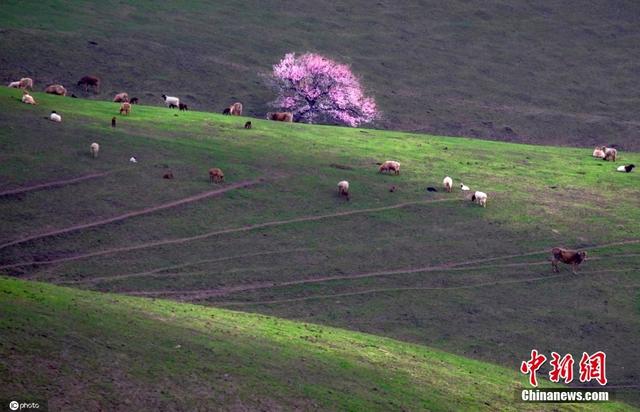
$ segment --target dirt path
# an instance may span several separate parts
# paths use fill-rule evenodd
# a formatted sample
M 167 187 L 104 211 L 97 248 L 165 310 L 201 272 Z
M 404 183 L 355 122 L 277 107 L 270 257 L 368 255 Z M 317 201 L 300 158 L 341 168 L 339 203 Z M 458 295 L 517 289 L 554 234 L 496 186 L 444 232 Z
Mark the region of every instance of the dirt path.
M 250 181 L 244 181 L 228 185 L 222 188 L 198 194 L 160 205 L 132 212 L 127 213 L 107 219 L 99 220 L 89 223 L 71 226 L 66 228 L 32 235 L 21 239 L 16 240 L 0 245 L 0 250 L 12 246 L 18 245 L 27 242 L 48 237 L 55 236 L 104 225 L 138 216 L 147 214 L 171 208 L 190 203 L 221 194 L 228 191 L 257 184 L 261 181 L 259 180 L 252 180 Z
M 88 180 L 106 176 L 114 172 L 109 170 L 108 172 L 96 173 L 89 174 L 69 179 L 54 181 L 31 186 L 8 190 L 0 192 L 0 197 L 7 196 L 15 195 L 27 192 L 41 190 L 56 187 L 68 185 Z
M 424 291 L 473 289 L 499 285 L 536 282 L 546 280 L 558 279 L 558 278 L 584 275 L 606 273 L 625 272 L 633 269 L 619 269 L 617 270 L 605 270 L 593 272 L 581 272 L 577 275 L 573 275 L 569 272 L 562 274 L 551 275 L 532 278 L 485 282 L 468 285 L 433 287 L 415 287 L 383 288 L 371 289 L 355 292 L 350 292 L 334 294 L 308 296 L 304 297 L 275 300 L 252 302 L 224 302 L 216 303 L 217 306 L 235 306 L 258 305 L 289 303 L 317 299 L 322 299 L 346 297 L 378 293 L 409 291 Z M 640 285 L 629 285 L 626 287 L 640 287 Z
M 145 249 L 172 244 L 180 244 L 200 240 L 219 235 L 249 231 L 269 227 L 278 226 L 302 222 L 323 220 L 323 219 L 353 215 L 401 208 L 413 205 L 445 202 L 462 201 L 458 198 L 449 198 L 445 199 L 436 199 L 407 202 L 389 206 L 354 210 L 322 215 L 310 216 L 268 222 L 240 227 L 219 230 L 188 237 L 155 241 L 128 247 L 116 248 L 76 255 L 63 258 L 41 261 L 36 261 L 17 263 L 0 266 L 0 269 L 5 269 L 28 266 L 52 264 L 78 260 L 91 257 L 95 257 Z M 3 245 L 0 245 L 0 249 L 29 240 L 34 240 L 30 238 L 26 238 Z M 68 229 L 64 229 L 62 233 L 67 233 Z M 45 236 L 39 235 L 34 238 L 40 238 Z M 97 225 L 93 222 L 89 227 Z M 47 234 L 48 237 L 53 234 Z

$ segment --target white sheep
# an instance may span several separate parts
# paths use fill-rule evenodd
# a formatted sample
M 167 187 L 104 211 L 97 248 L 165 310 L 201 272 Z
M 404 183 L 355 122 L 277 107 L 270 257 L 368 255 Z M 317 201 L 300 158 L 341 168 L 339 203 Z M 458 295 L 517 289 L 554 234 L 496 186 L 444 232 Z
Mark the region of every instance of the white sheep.
M 55 112 L 57 111 L 52 111 L 49 117 L 49 120 L 56 122 L 61 122 L 62 120 L 61 116 L 60 115 Z
M 349 182 L 347 181 L 340 181 L 338 184 L 338 195 L 346 197 L 347 202 L 348 201 L 350 200 L 349 189 Z
M 445 189 L 445 191 L 450 192 L 452 191 L 453 181 L 451 177 L 447 176 L 443 179 L 443 185 Z
M 486 207 L 487 198 L 487 194 L 483 192 L 477 191 L 475 191 L 471 198 L 472 201 L 483 207 Z
M 37 104 L 34 98 L 25 91 L 24 90 L 23 95 L 21 101 L 24 103 L 28 104 L 35 105 Z
M 171 96 L 167 96 L 164 94 L 162 94 L 163 100 L 164 98 L 165 103 L 169 108 L 178 107 L 179 107 L 180 103 L 180 99 L 176 97 Z
M 136 158 L 132 156 L 129 160 L 129 162 L 133 163 L 137 163 L 137 159 Z
M 617 171 L 620 172 L 630 173 L 635 167 L 634 163 L 629 165 L 622 165 L 617 168 Z
M 11 88 L 20 88 L 20 81 L 16 81 L 9 83 L 8 87 Z
M 461 182 L 460 186 L 462 191 L 468 191 L 471 189 L 468 186 L 464 185 L 465 184 Z
M 592 156 L 596 158 L 600 158 L 601 159 L 605 157 L 605 149 L 607 149 L 603 146 L 599 146 L 595 148 L 592 155 Z
M 380 173 L 388 172 L 392 172 L 397 175 L 400 174 L 400 162 L 390 160 L 386 160 L 380 167 L 379 170 Z
M 95 142 L 90 145 L 90 151 L 93 158 L 97 158 L 98 156 L 99 151 L 100 147 L 98 143 Z

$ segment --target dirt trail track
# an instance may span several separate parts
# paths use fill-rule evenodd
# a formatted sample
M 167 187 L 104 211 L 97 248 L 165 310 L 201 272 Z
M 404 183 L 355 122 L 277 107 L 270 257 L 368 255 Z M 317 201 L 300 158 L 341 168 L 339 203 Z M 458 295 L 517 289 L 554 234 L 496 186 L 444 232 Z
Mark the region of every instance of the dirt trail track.
M 34 191 L 46 189 L 68 185 L 84 181 L 85 180 L 93 179 L 106 176 L 114 172 L 109 170 L 108 172 L 96 173 L 89 174 L 70 179 L 54 181 L 31 186 L 13 189 L 0 192 L 0 197 L 6 196 L 10 196 L 24 193 Z
M 170 239 L 144 243 L 138 245 L 127 247 L 109 249 L 50 260 L 25 262 L 3 265 L 0 269 L 5 269 L 36 265 L 42 265 L 66 262 L 87 258 L 139 250 L 173 244 L 180 244 L 203 239 L 218 235 L 248 231 L 269 227 L 278 226 L 302 222 L 323 220 L 323 219 L 353 215 L 401 208 L 413 205 L 446 202 L 461 201 L 457 199 L 445 199 L 425 200 L 401 203 L 395 205 L 372 208 L 354 210 L 322 215 L 300 217 L 286 220 L 281 220 L 209 232 L 194 236 L 174 239 Z M 36 238 L 40 238 L 46 236 L 52 236 L 53 231 L 48 234 L 27 238 L 12 242 L 4 245 L 0 245 L 0 249 Z M 88 225 L 81 225 L 83 229 L 105 223 L 96 222 Z M 69 232 L 71 228 L 67 228 L 57 232 L 65 233 Z M 119 220 L 130 217 L 123 215 L 116 218 Z M 170 207 L 174 206 L 161 205 L 162 208 Z M 146 208 L 144 213 L 150 213 Z M 185 203 L 184 199 L 178 202 Z M 75 226 L 73 230 L 79 230 Z M 198 196 L 203 196 L 206 194 L 202 194 Z M 231 187 L 226 188 L 228 191 Z
M 253 185 L 258 184 L 260 180 L 253 180 L 251 181 L 244 181 L 232 184 L 219 189 L 202 193 L 160 205 L 132 212 L 130 212 L 117 216 L 84 224 L 76 225 L 62 229 L 36 234 L 0 245 L 0 250 L 12 246 L 21 244 L 30 241 L 69 233 L 94 227 L 100 226 L 119 221 L 171 208 L 190 203 L 221 194 L 228 191 Z

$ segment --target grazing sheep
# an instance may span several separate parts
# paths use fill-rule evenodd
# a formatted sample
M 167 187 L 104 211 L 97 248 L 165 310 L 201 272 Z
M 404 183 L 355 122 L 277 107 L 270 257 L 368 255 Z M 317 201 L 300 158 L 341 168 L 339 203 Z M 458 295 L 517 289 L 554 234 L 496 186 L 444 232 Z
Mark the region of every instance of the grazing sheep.
M 30 78 L 21 78 L 19 82 L 20 82 L 20 84 L 19 88 L 26 89 L 33 89 L 33 80 Z
M 52 111 L 49 117 L 49 120 L 56 122 L 61 122 L 62 120 L 61 116 L 60 115 L 55 112 L 57 111 Z
M 338 196 L 342 197 L 344 196 L 348 202 L 350 200 L 349 187 L 349 182 L 347 181 L 340 181 L 337 186 L 338 188 Z
M 9 83 L 8 87 L 11 88 L 20 88 L 20 81 L 16 81 Z
M 215 183 L 219 183 L 224 181 L 224 175 L 223 171 L 219 168 L 212 168 L 209 170 L 210 182 Z
M 450 192 L 452 191 L 452 187 L 453 183 L 452 179 L 448 176 L 446 176 L 443 180 L 443 184 L 445 191 Z
M 400 162 L 389 160 L 387 161 L 386 161 L 380 166 L 379 171 L 381 173 L 387 172 L 391 172 L 396 175 L 400 175 Z
M 245 129 L 251 129 L 252 127 L 252 123 L 251 121 L 247 121 L 244 126 Z
M 99 78 L 95 76 L 84 76 L 78 81 L 77 85 L 80 86 L 84 86 L 85 92 L 87 92 L 89 87 L 92 87 L 95 93 L 99 93 L 100 83 L 101 83 L 100 78 Z
M 136 158 L 132 156 L 129 160 L 129 162 L 133 163 L 137 163 L 137 159 Z
M 179 98 L 162 94 L 162 96 L 165 102 L 165 105 L 170 108 L 175 108 L 179 107 L 180 103 L 180 102 Z
M 478 191 L 474 191 L 476 192 L 471 196 L 471 200 L 481 206 L 486 208 L 487 196 L 487 194 L 483 192 Z
M 53 84 L 46 87 L 44 91 L 45 93 L 63 96 L 66 96 L 67 91 L 66 90 L 62 85 L 57 84 Z
M 630 173 L 635 167 L 634 163 L 629 165 L 623 165 L 618 167 L 617 170 L 619 172 L 623 172 Z
M 293 122 L 293 114 L 290 112 L 269 112 L 266 117 L 268 121 L 269 120 L 287 122 Z
M 128 93 L 124 92 L 120 93 L 119 93 L 114 96 L 113 102 L 120 103 L 125 102 L 129 102 L 129 97 Z
M 603 158 L 605 157 L 605 151 L 606 147 L 602 146 L 598 146 L 600 147 L 595 147 L 592 155 L 593 157 L 602 159 Z
M 224 109 L 222 113 L 224 115 L 230 115 L 230 107 L 229 109 L 228 107 Z
M 572 265 L 572 273 L 576 274 L 577 267 L 584 261 L 586 260 L 587 253 L 583 251 L 576 251 L 562 248 L 558 247 L 554 247 L 551 252 L 552 252 L 552 266 L 555 273 L 559 272 L 558 266 L 558 262 Z
M 97 158 L 99 153 L 100 147 L 98 143 L 95 142 L 90 145 L 90 152 L 93 158 Z
M 132 104 L 137 104 L 139 103 L 139 99 L 138 97 L 135 97 L 131 98 L 129 102 Z
M 243 107 L 242 103 L 238 102 L 234 103 L 229 107 L 230 111 L 230 115 L 240 116 L 242 115 Z
M 468 191 L 471 189 L 467 186 L 463 184 L 465 183 L 461 183 L 460 186 L 461 190 L 464 191 Z
M 427 187 L 427 191 L 430 192 L 438 192 L 437 188 L 433 187 Z
M 112 117 L 111 124 L 112 128 L 115 128 L 116 126 L 116 117 L 114 117 L 116 116 Z
M 125 115 L 129 115 L 131 110 L 131 105 L 129 102 L 125 102 L 121 104 L 121 105 L 119 113 L 120 115 L 124 114 Z
M 607 161 L 616 161 L 617 155 L 617 150 L 614 148 L 607 148 L 605 149 L 605 153 L 604 160 Z
M 398 188 L 394 185 L 393 185 L 389 188 L 389 192 L 395 192 L 397 189 Z
M 169 170 L 163 174 L 163 179 L 174 179 L 174 176 L 171 170 Z
M 23 95 L 21 100 L 22 102 L 28 104 L 35 105 L 37 104 L 34 98 L 25 91 L 27 90 L 23 90 Z
M 188 111 L 188 107 L 187 105 L 183 103 L 179 103 L 179 110 L 182 111 Z

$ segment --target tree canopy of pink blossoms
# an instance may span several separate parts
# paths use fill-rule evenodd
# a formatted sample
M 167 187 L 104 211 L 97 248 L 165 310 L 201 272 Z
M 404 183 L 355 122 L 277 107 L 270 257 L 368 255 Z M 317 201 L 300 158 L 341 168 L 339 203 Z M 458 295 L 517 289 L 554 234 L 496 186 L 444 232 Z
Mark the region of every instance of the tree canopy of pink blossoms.
M 293 53 L 287 53 L 279 63 L 273 66 L 272 79 L 279 97 L 271 104 L 293 113 L 296 120 L 311 123 L 330 121 L 336 121 L 353 127 L 370 122 L 378 117 L 379 113 L 374 98 L 364 96 L 359 80 L 355 77 L 348 66 L 336 62 L 317 54 L 308 53 L 297 56 Z

